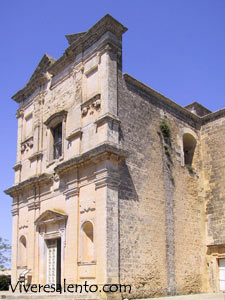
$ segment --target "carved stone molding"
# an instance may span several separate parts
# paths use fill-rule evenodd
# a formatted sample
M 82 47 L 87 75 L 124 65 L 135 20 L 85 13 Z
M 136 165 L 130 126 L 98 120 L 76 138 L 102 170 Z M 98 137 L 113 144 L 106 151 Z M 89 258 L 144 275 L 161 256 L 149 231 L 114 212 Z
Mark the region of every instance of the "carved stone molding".
M 19 209 L 17 206 L 16 208 L 12 208 L 11 210 L 12 216 L 20 215 L 19 214 Z
M 6 194 L 12 196 L 10 197 L 14 197 L 15 196 L 25 188 L 32 186 L 36 183 L 40 184 L 46 182 L 48 182 L 50 179 L 50 175 L 46 173 L 43 173 L 43 174 L 31 177 L 30 178 L 23 181 L 17 184 L 16 184 L 4 191 Z
M 94 113 L 94 111 L 96 111 L 100 110 L 101 106 L 101 94 L 97 93 L 99 94 L 97 94 L 86 101 L 86 102 L 81 105 L 81 109 L 82 117 L 84 117 L 88 114 L 90 114 L 90 115 Z
M 77 264 L 79 266 L 94 265 L 96 265 L 96 260 L 92 261 L 78 261 Z
M 64 192 L 63 194 L 65 195 L 66 199 L 70 198 L 70 197 L 79 195 L 79 188 L 78 187 L 74 187 L 76 188 L 69 189 L 65 191 Z
M 68 112 L 65 110 L 61 110 L 61 111 L 54 113 L 46 120 L 45 119 L 44 123 L 47 127 L 51 127 L 60 121 L 66 120 L 67 114 Z
M 111 121 L 115 123 L 116 124 L 120 124 L 121 121 L 120 120 L 118 117 L 110 113 L 105 113 L 105 114 L 96 119 L 95 123 L 98 125 L 106 122 Z
M 81 201 L 80 204 L 80 212 L 81 214 L 91 211 L 95 211 L 96 207 L 95 209 L 95 200 L 92 198 L 88 198 L 84 201 Z
M 82 128 L 80 127 L 76 129 L 71 132 L 66 138 L 66 140 L 70 141 L 76 138 L 77 137 L 81 137 L 82 133 Z
M 22 229 L 28 228 L 28 226 L 27 225 L 23 225 L 19 227 L 20 231 Z
M 104 187 L 108 187 L 114 189 L 118 189 L 119 182 L 119 178 L 116 176 L 112 176 L 108 175 L 102 178 L 99 178 L 94 181 L 95 185 L 95 189 L 98 189 Z
M 22 166 L 21 162 L 19 162 L 15 164 L 13 168 L 15 171 L 21 170 Z
M 35 220 L 34 224 L 37 226 L 39 226 L 52 223 L 57 223 L 61 221 L 66 221 L 68 217 L 64 212 L 60 212 L 55 210 L 46 210 Z
M 117 160 L 125 159 L 127 157 L 129 153 L 121 148 L 116 144 L 110 143 L 102 143 L 90 150 L 72 158 L 63 162 L 55 167 L 54 170 L 56 173 L 60 173 L 65 171 L 72 167 L 77 167 L 84 164 L 89 164 L 96 161 L 105 159 L 108 157 L 112 157 Z
M 24 111 L 22 109 L 18 109 L 17 114 L 16 112 L 16 117 L 17 119 L 24 116 Z
M 35 201 L 28 204 L 28 208 L 29 212 L 31 210 L 37 209 L 40 209 L 40 202 L 39 201 Z
M 33 136 L 26 139 L 26 140 L 21 143 L 21 152 L 24 153 L 26 151 L 28 151 L 33 148 Z
M 31 161 L 37 160 L 43 156 L 43 153 L 41 152 L 36 152 L 32 154 L 29 158 L 30 161 L 33 162 Z

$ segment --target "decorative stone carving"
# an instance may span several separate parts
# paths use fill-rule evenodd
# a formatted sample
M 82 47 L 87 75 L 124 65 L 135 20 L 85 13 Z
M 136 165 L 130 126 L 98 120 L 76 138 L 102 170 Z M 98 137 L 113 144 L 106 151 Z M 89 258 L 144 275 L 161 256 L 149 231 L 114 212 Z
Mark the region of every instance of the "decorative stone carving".
M 84 103 L 81 106 L 82 117 L 84 117 L 88 114 L 92 114 L 96 111 L 100 110 L 101 106 L 101 96 L 102 95 L 98 94 L 93 97 L 89 99 Z
M 28 226 L 27 225 L 23 225 L 19 227 L 20 231 L 22 229 L 28 228 Z
M 16 171 L 21 170 L 22 166 L 21 162 L 17 162 L 14 166 L 13 169 Z
M 24 111 L 22 109 L 18 109 L 17 112 L 16 117 L 17 119 L 24 116 Z
M 21 152 L 24 153 L 25 151 L 29 151 L 32 147 L 33 149 L 33 137 L 34 136 L 30 137 L 23 142 L 21 144 Z
M 86 212 L 93 211 L 95 210 L 95 202 L 93 198 L 90 198 L 86 199 L 87 200 L 81 202 L 80 207 L 80 213 L 82 214 Z

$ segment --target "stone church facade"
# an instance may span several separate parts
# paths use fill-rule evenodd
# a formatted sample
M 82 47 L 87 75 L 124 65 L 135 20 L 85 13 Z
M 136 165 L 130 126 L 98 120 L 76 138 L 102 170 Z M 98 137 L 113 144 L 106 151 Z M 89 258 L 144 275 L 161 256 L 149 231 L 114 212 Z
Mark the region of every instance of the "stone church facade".
M 69 46 L 58 60 L 45 54 L 25 87 L 12 97 L 19 105 L 17 114 L 18 124 L 17 159 L 15 166 L 15 184 L 5 192 L 12 197 L 13 234 L 12 247 L 12 280 L 14 284 L 23 273 L 27 282 L 44 284 L 61 283 L 64 278 L 70 283 L 81 283 L 86 281 L 100 285 L 107 283 L 131 284 L 131 294 L 122 293 L 122 297 L 144 297 L 217 291 L 225 289 L 224 267 L 225 261 L 225 108 L 213 113 L 196 102 L 182 107 L 128 75 L 122 73 L 122 35 L 128 30 L 108 14 L 87 31 L 66 36 Z

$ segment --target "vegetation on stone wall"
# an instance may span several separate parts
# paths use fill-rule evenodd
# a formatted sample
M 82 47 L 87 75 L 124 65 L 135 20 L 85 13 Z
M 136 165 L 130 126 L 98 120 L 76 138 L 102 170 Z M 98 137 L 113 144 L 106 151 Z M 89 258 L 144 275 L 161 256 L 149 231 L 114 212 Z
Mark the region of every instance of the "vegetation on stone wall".
M 170 134 L 171 136 L 170 128 L 167 122 L 167 120 L 163 119 L 160 124 L 160 130 L 164 139 L 164 140 L 167 145 L 170 140 Z
M 195 172 L 195 170 L 191 165 L 187 164 L 185 166 L 191 174 L 194 174 Z
M 163 144 L 164 152 L 167 158 L 167 163 L 168 171 L 170 175 L 170 179 L 173 184 L 175 183 L 174 178 L 172 174 L 172 168 L 173 162 L 171 153 L 172 149 L 171 144 L 171 130 L 169 125 L 166 119 L 163 119 L 160 124 L 160 131 L 157 133 L 162 137 L 163 141 Z

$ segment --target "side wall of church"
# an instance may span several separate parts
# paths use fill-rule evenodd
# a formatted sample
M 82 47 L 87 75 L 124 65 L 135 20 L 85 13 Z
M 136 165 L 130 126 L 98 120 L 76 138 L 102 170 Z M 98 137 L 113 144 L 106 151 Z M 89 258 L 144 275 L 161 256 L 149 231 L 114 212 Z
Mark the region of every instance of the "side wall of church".
M 118 113 L 121 123 L 120 141 L 122 146 L 130 152 L 125 164 L 121 165 L 120 172 L 119 202 L 120 214 L 120 270 L 121 282 L 132 285 L 134 297 L 147 297 L 159 295 L 195 293 L 204 291 L 205 250 L 204 241 L 204 200 L 201 194 L 201 183 L 199 179 L 200 168 L 199 137 L 199 128 L 191 117 L 160 100 L 129 82 L 125 77 L 119 79 L 119 90 Z M 197 141 L 193 164 L 194 173 L 190 172 L 183 164 L 182 136 L 186 131 L 192 133 Z M 171 131 L 170 142 L 166 144 L 160 128 L 161 121 L 165 119 Z

